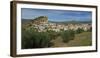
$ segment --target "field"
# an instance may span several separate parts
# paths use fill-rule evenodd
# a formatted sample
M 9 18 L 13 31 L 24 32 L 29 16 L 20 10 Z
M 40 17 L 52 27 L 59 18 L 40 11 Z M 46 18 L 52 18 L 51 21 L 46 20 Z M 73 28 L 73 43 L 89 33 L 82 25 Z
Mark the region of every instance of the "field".
M 92 35 L 91 37 L 92 33 L 90 32 L 82 32 L 84 33 L 76 34 L 75 33 L 75 37 L 74 40 L 70 40 L 68 43 L 64 43 L 61 38 L 62 37 L 58 37 L 57 39 L 51 41 L 55 44 L 54 45 L 53 47 L 62 47 L 60 46 L 64 47 L 68 47 L 79 46 L 91 46 L 92 44 L 92 37 L 91 39 Z

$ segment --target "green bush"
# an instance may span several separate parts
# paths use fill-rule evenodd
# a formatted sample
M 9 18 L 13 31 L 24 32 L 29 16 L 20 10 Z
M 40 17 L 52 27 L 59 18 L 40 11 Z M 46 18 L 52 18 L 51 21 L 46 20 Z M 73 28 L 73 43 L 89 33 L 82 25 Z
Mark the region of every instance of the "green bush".
M 61 36 L 63 40 L 63 42 L 67 43 L 68 42 L 71 40 L 73 40 L 75 36 L 75 32 L 72 30 L 65 30 L 67 31 L 63 31 L 61 34 Z
M 61 35 L 59 34 L 61 33 L 50 30 L 48 30 L 47 33 L 49 34 L 50 38 L 51 39 L 55 39 L 59 36 Z
M 84 32 L 84 30 L 80 28 L 79 27 L 76 31 L 77 34 Z
M 41 48 L 50 47 L 51 45 L 51 41 L 50 43 L 51 40 L 48 33 L 46 32 L 36 32 L 30 29 L 31 30 L 22 30 L 22 49 L 35 48 Z

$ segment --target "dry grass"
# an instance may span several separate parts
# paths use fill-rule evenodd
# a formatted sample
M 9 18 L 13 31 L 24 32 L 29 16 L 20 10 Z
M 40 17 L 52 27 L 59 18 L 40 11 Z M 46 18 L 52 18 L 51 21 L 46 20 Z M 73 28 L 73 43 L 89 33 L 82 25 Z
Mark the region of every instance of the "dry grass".
M 68 43 L 64 43 L 62 40 L 62 38 L 60 36 L 58 37 L 54 40 L 51 41 L 55 44 L 51 47 L 67 47 L 80 46 L 91 46 L 92 44 L 92 33 L 90 32 L 82 32 L 84 33 L 76 34 L 74 40 L 70 40 Z
M 75 39 L 71 41 L 68 43 L 66 44 L 69 46 L 91 46 L 92 44 L 92 33 L 90 32 L 86 32 L 79 34 L 75 35 Z

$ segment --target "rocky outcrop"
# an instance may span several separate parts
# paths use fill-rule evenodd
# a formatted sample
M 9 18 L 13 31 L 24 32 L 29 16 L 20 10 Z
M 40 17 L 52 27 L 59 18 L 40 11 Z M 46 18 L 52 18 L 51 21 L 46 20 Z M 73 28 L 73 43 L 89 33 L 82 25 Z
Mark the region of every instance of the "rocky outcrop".
M 48 17 L 46 16 L 40 16 L 32 20 L 32 24 L 44 24 L 48 23 Z

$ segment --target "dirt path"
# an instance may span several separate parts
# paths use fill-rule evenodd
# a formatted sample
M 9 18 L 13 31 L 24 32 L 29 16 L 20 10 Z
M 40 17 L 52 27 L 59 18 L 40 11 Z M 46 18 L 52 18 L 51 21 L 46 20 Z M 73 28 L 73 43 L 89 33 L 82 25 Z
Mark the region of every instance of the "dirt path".
M 66 47 L 67 45 L 67 44 L 63 42 L 61 37 L 60 36 L 56 38 L 58 39 L 52 40 L 53 44 L 54 43 L 53 47 Z

